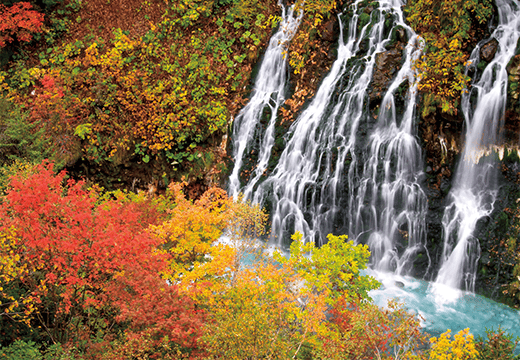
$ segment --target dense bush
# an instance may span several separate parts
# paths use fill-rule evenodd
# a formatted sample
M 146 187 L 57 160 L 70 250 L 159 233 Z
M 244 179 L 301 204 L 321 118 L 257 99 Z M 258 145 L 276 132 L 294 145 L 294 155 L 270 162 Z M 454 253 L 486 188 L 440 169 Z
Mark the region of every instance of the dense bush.
M 487 330 L 487 339 L 479 336 L 477 339 L 476 347 L 479 352 L 478 360 L 492 360 L 496 359 L 509 360 L 513 360 L 520 359 L 520 355 L 515 356 L 515 350 L 520 340 L 520 338 L 514 339 L 512 335 L 508 334 L 502 329 L 498 328 L 496 331 L 492 330 Z
M 407 19 L 411 26 L 425 40 L 425 53 L 416 65 L 422 75 L 419 85 L 419 89 L 424 95 L 424 101 L 422 115 L 426 116 L 440 108 L 442 112 L 449 114 L 456 114 L 462 92 L 468 85 L 469 77 L 463 73 L 471 50 L 467 45 L 473 41 L 477 26 L 487 23 L 493 12 L 491 0 L 414 0 L 407 3 Z
M 149 217 L 155 211 L 152 204 L 144 199 L 129 201 L 123 197 L 103 198 L 93 189 L 86 189 L 82 182 L 65 181 L 64 174 L 54 175 L 51 164 L 37 166 L 34 172 L 26 176 L 16 175 L 11 178 L 6 195 L 0 199 L 0 287 L 2 323 L 23 322 L 38 334 L 39 341 L 66 344 L 71 343 L 82 347 L 84 351 L 102 351 L 94 345 L 103 344 L 117 335 L 117 328 L 128 338 L 150 337 L 157 344 L 166 339 L 182 349 L 195 349 L 201 326 L 202 314 L 187 297 L 180 294 L 176 286 L 168 285 L 161 276 L 169 266 L 168 255 L 158 251 L 159 243 L 146 229 L 155 217 Z

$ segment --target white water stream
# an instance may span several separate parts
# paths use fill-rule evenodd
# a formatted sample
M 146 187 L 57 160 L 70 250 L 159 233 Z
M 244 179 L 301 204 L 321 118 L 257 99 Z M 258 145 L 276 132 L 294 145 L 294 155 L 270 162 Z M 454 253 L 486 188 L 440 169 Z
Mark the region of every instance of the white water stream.
M 414 254 L 424 249 L 425 231 L 426 198 L 419 184 L 423 169 L 421 152 L 415 133 L 416 83 L 412 63 L 421 54 L 421 45 L 412 30 L 405 23 L 400 0 L 383 0 L 370 13 L 370 21 L 362 27 L 358 23 L 363 10 L 357 0 L 352 6 L 355 11 L 348 25 L 348 33 L 345 38 L 341 27 L 336 60 L 312 101 L 291 126 L 287 135 L 287 143 L 272 174 L 254 191 L 253 200 L 260 204 L 271 203 L 272 234 L 280 240 L 295 231 L 301 231 L 307 241 L 323 242 L 327 234 L 346 230 L 337 228 L 337 223 L 345 223 L 351 238 L 362 238 L 371 245 L 373 266 L 378 269 L 406 273 L 412 270 Z M 366 107 L 367 93 L 378 55 L 386 51 L 386 46 L 392 41 L 390 29 L 384 29 L 389 14 L 394 27 L 400 25 L 406 33 L 409 40 L 403 52 L 403 64 L 384 98 L 377 122 L 368 117 Z M 405 81 L 406 105 L 401 114 L 397 112 L 396 98 L 399 87 Z M 373 130 L 363 145 L 359 144 L 360 126 Z M 251 188 L 251 182 L 242 190 L 248 195 Z M 356 147 L 362 147 L 362 152 L 356 151 Z
M 498 41 L 498 49 L 494 58 L 486 67 L 479 81 L 473 84 L 471 92 L 463 95 L 463 108 L 466 124 L 465 143 L 461 160 L 457 168 L 453 187 L 449 195 L 450 203 L 446 209 L 443 217 L 444 237 L 444 245 L 442 262 L 433 291 L 439 294 L 439 298 L 444 298 L 448 287 L 458 289 L 462 288 L 469 291 L 474 291 L 477 264 L 480 254 L 479 242 L 473 235 L 478 221 L 492 212 L 498 189 L 495 180 L 497 164 L 493 156 L 484 156 L 493 146 L 499 145 L 500 139 L 499 133 L 502 125 L 506 106 L 508 77 L 506 67 L 509 61 L 514 54 L 520 33 L 520 6 L 516 0 L 496 0 L 499 18 L 499 25 L 491 36 Z M 472 55 L 471 60 L 474 66 L 478 61 L 479 48 Z M 475 101 L 470 100 L 476 96 Z
M 370 135 L 368 145 L 364 150 L 365 156 L 363 170 L 358 185 L 349 180 L 351 189 L 350 198 L 351 228 L 350 233 L 357 239 L 367 236 L 372 258 L 372 269 L 390 271 L 400 274 L 406 274 L 412 272 L 414 257 L 421 251 L 428 255 L 425 247 L 426 237 L 426 227 L 427 199 L 420 185 L 423 175 L 423 164 L 420 146 L 416 134 L 415 117 L 417 84 L 415 72 L 412 67 L 415 60 L 421 55 L 422 49 L 416 34 L 403 23 L 402 13 L 399 12 L 396 24 L 406 29 L 409 38 L 402 67 L 395 77 L 382 101 L 376 127 Z M 404 109 L 397 109 L 397 94 L 399 86 L 404 83 L 407 87 Z M 349 172 L 349 179 L 355 179 L 354 161 Z
M 282 20 L 279 26 L 279 30 L 272 36 L 260 67 L 254 86 L 254 90 L 251 98 L 247 105 L 242 109 L 235 119 L 233 125 L 233 157 L 235 161 L 234 167 L 229 180 L 229 194 L 235 198 L 239 193 L 243 193 L 245 199 L 250 199 L 254 187 L 267 167 L 274 141 L 274 135 L 276 115 L 280 106 L 285 100 L 288 67 L 285 53 L 289 42 L 295 33 L 303 14 L 294 15 L 294 6 L 287 10 L 280 4 L 282 8 Z M 253 174 L 245 187 L 240 187 L 240 173 L 245 155 L 249 156 L 253 142 L 260 141 L 257 151 L 259 151 L 258 160 Z M 259 125 L 266 111 L 269 113 L 269 123 L 264 133 L 260 132 Z

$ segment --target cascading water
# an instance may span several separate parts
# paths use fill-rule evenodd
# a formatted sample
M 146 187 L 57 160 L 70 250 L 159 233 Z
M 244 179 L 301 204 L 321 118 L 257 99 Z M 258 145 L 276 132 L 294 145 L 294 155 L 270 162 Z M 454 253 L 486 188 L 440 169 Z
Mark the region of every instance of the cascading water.
M 472 85 L 471 91 L 463 96 L 463 108 L 466 124 L 465 144 L 461 160 L 456 171 L 454 186 L 449 195 L 451 202 L 446 209 L 443 217 L 444 237 L 444 246 L 441 266 L 433 290 L 443 297 L 446 293 L 445 286 L 457 289 L 464 288 L 470 291 L 474 290 L 477 263 L 480 253 L 479 242 L 473 235 L 477 222 L 492 212 L 497 193 L 495 178 L 496 174 L 496 163 L 493 156 L 483 156 L 495 146 L 499 145 L 501 128 L 505 111 L 508 78 L 506 67 L 511 57 L 515 55 L 515 50 L 520 33 L 520 6 L 516 0 L 496 0 L 499 17 L 499 25 L 491 36 L 498 41 L 498 50 L 494 58 L 485 69 L 480 79 Z M 478 62 L 479 51 L 478 47 L 471 56 L 472 67 Z
M 235 198 L 241 191 L 246 199 L 250 199 L 253 188 L 267 167 L 274 141 L 274 131 L 276 116 L 279 107 L 284 101 L 287 79 L 287 66 L 285 52 L 288 43 L 294 35 L 301 19 L 302 13 L 295 17 L 293 6 L 287 10 L 280 4 L 282 8 L 282 20 L 277 31 L 271 38 L 256 79 L 252 97 L 248 103 L 237 116 L 234 121 L 234 131 L 233 156 L 235 163 L 229 182 L 229 192 Z M 259 152 L 258 161 L 254 173 L 244 188 L 240 188 L 240 170 L 243 164 L 243 158 L 248 155 L 252 148 L 252 144 L 256 139 L 260 139 L 260 144 L 254 148 Z M 267 110 L 270 120 L 264 134 L 259 134 L 259 125 Z
M 350 232 L 358 238 L 368 236 L 368 242 L 372 256 L 372 267 L 377 270 L 392 271 L 399 274 L 411 272 L 416 255 L 421 252 L 429 256 L 424 246 L 426 239 L 426 227 L 425 220 L 427 209 L 427 199 L 420 185 L 423 175 L 423 165 L 420 146 L 415 135 L 416 131 L 414 126 L 417 88 L 416 74 L 412 66 L 422 52 L 422 47 L 418 47 L 418 38 L 410 28 L 406 28 L 399 13 L 398 25 L 405 27 L 409 37 L 404 63 L 383 99 L 377 125 L 371 135 L 365 152 L 368 156 L 365 162 L 359 185 L 350 180 L 352 225 Z M 396 103 L 397 91 L 403 83 L 409 86 L 405 99 L 405 109 L 398 113 Z
M 426 198 L 419 185 L 422 172 L 421 150 L 415 138 L 414 121 L 416 83 L 411 64 L 421 52 L 418 38 L 404 22 L 400 1 L 384 0 L 371 12 L 369 22 L 363 26 L 358 24 L 362 1 L 356 1 L 353 7 L 355 11 L 348 25 L 348 34 L 345 41 L 341 26 L 338 49 L 338 57 L 310 104 L 291 126 L 287 135 L 288 141 L 273 172 L 254 192 L 253 201 L 260 203 L 271 202 L 272 230 L 274 237 L 284 238 L 288 232 L 301 231 L 307 240 L 323 242 L 328 233 L 347 232 L 355 239 L 367 237 L 372 249 L 372 264 L 379 269 L 406 272 L 411 269 L 413 255 L 424 249 Z M 409 37 L 404 54 L 404 63 L 384 98 L 377 123 L 368 117 L 366 109 L 367 93 L 378 54 L 384 52 L 392 40 L 392 29 L 384 27 L 390 16 L 394 27 L 400 25 Z M 358 132 L 361 123 L 374 130 L 367 141 L 369 145 L 359 151 Z M 396 97 L 403 82 L 407 82 L 406 105 L 402 114 L 397 114 Z M 258 180 L 256 176 L 243 189 L 248 195 Z M 403 240 L 400 244 L 396 244 L 397 239 Z M 359 169 L 364 162 L 364 169 Z

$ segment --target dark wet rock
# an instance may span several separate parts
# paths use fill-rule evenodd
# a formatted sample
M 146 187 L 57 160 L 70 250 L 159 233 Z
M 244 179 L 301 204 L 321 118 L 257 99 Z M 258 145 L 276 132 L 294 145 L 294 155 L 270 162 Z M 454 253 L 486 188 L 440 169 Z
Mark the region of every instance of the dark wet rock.
M 432 271 L 431 264 L 431 259 L 429 254 L 426 248 L 423 248 L 417 252 L 415 258 L 413 262 L 413 268 L 410 272 L 410 276 L 411 275 L 418 278 L 428 279 L 431 275 Z
M 430 186 L 436 189 L 444 191 L 450 186 L 442 183 L 444 178 L 451 179 L 454 168 L 455 160 L 462 146 L 462 140 L 461 136 L 463 129 L 463 124 L 464 120 L 461 112 L 456 116 L 451 116 L 447 114 L 434 113 L 423 118 L 419 125 L 419 135 L 423 142 L 422 146 L 425 156 L 425 166 L 432 169 L 426 172 L 431 176 L 428 181 Z
M 397 36 L 397 40 L 401 42 L 405 43 L 408 41 L 407 36 L 406 30 L 403 27 L 399 26 L 396 30 Z
M 336 35 L 335 28 L 337 21 L 333 19 L 327 21 L 324 25 L 323 40 L 330 42 L 334 42 L 336 39 L 335 40 Z
M 506 144 L 518 144 L 518 142 L 520 131 L 520 55 L 515 55 L 510 61 L 507 67 L 508 75 L 508 92 L 503 135 Z
M 390 50 L 376 54 L 375 67 L 376 65 L 376 71 L 381 72 L 386 71 L 390 67 L 398 68 L 400 64 L 402 56 L 401 49 L 395 48 Z
M 375 67 L 369 92 L 370 101 L 373 102 L 379 100 L 381 100 L 393 78 L 396 72 L 400 67 L 402 60 L 402 50 L 401 46 L 397 46 L 389 50 L 376 54 Z
M 480 219 L 473 234 L 479 240 L 482 253 L 478 263 L 476 291 L 499 300 L 506 300 L 503 291 L 514 279 L 513 272 L 515 262 L 507 260 L 512 252 L 508 245 L 509 240 L 518 238 L 517 226 L 520 203 L 520 160 L 516 152 L 505 154 L 502 161 L 497 165 L 498 175 L 498 195 L 493 207 L 493 212 L 488 216 Z
M 397 287 L 401 288 L 405 288 L 403 287 L 405 286 L 403 282 L 397 281 L 394 282 L 394 283 Z
M 509 74 L 515 76 L 520 75 L 520 55 L 515 55 L 510 61 L 507 67 L 507 70 Z
M 490 40 L 490 41 L 483 45 L 480 51 L 480 57 L 487 62 L 489 62 L 493 59 L 498 48 L 498 41 L 495 39 Z
M 441 183 L 440 188 L 443 193 L 447 194 L 451 188 L 451 181 L 445 176 L 443 176 L 441 180 Z M 448 171 L 450 170 L 446 167 L 445 166 L 444 170 Z

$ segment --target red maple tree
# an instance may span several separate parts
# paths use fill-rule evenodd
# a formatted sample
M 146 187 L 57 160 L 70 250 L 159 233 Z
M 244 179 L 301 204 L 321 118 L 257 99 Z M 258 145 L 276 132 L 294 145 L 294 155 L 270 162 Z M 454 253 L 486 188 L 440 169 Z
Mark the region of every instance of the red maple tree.
M 41 32 L 41 28 L 44 20 L 44 15 L 32 9 L 32 5 L 27 2 L 19 2 L 10 7 L 0 4 L 0 48 L 15 40 L 27 42 L 32 40 L 32 34 Z
M 64 172 L 55 175 L 49 162 L 38 166 L 35 173 L 28 176 L 14 176 L 10 181 L 10 187 L 5 197 L 0 198 L 0 234 L 11 234 L 10 254 L 0 254 L 17 257 L 17 266 L 24 269 L 0 289 L 0 296 L 7 297 L 11 284 L 23 290 L 16 300 L 18 306 L 0 309 L 12 318 L 16 314 L 43 328 L 52 341 L 65 343 L 81 332 L 93 333 L 102 327 L 106 333 L 116 323 L 127 327 L 126 336 L 150 336 L 160 343 L 164 338 L 182 348 L 196 348 L 201 331 L 203 316 L 190 299 L 178 293 L 176 286 L 167 283 L 160 275 L 169 265 L 168 255 L 160 250 L 157 239 L 148 232 L 150 203 L 103 197 L 80 181 L 66 180 Z

